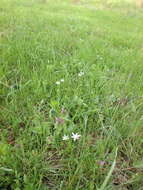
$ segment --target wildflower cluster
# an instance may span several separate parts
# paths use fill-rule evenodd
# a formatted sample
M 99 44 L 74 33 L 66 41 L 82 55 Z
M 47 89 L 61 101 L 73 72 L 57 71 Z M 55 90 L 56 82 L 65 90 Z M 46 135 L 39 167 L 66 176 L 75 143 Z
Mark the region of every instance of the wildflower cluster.
M 82 136 L 77 133 L 72 133 L 72 136 L 71 137 L 74 141 L 79 140 L 79 138 Z M 64 135 L 62 139 L 64 140 L 62 141 L 66 141 L 70 139 L 71 138 L 67 135 Z
M 61 81 L 56 81 L 56 85 L 59 85 L 64 82 L 64 79 L 59 80 Z

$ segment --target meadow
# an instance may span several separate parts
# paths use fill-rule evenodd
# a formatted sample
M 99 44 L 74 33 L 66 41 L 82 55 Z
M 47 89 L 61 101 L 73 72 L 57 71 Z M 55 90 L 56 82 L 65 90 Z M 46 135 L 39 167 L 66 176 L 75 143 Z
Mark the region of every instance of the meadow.
M 143 190 L 143 9 L 138 7 L 133 2 L 127 1 L 83 0 L 77 1 L 67 0 L 0 0 L 0 190 Z

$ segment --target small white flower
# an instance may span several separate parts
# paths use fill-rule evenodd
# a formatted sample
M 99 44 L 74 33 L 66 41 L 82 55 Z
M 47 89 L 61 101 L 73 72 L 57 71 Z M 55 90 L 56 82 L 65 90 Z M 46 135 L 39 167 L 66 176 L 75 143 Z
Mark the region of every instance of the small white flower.
M 60 82 L 64 82 L 64 79 L 61 79 Z
M 57 81 L 56 84 L 59 85 L 60 85 L 60 81 Z
M 79 78 L 80 77 L 84 75 L 84 72 L 79 72 L 81 73 L 78 73 Z
M 64 135 L 62 139 L 64 141 L 69 140 L 69 136 L 65 135 Z
M 73 138 L 74 141 L 78 140 L 78 139 L 82 136 L 77 133 L 74 134 L 73 132 L 71 138 Z

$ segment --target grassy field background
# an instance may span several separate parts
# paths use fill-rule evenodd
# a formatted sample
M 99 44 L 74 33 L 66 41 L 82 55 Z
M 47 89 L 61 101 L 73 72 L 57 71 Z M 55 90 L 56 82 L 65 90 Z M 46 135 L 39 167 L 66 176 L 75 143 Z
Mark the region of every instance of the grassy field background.
M 143 9 L 136 7 L 131 1 L 99 1 L 91 0 L 71 1 L 49 0 L 45 1 L 39 0 L 0 0 L 0 7 L 0 190 L 143 190 L 143 82 Z M 72 133 L 77 133 L 82 136 L 75 141 L 71 137 Z M 64 135 L 69 136 L 68 140 L 63 140 Z

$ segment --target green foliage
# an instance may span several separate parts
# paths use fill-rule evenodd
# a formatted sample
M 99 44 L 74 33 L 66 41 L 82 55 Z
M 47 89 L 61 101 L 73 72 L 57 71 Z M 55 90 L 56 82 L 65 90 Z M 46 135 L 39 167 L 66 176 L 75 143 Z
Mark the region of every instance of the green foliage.
M 93 0 L 76 2 L 72 1 L 49 0 L 45 1 L 39 0 L 1 0 L 0 7 L 0 102 L 0 189 L 6 190 L 88 190 L 103 189 L 107 190 L 126 189 L 140 190 L 143 186 L 142 173 L 143 141 L 142 114 L 143 108 L 142 97 L 143 89 L 142 85 L 143 77 L 142 71 L 143 49 L 143 27 L 142 10 L 136 8 L 131 2 L 97 1 Z M 63 136 L 69 137 L 67 141 L 63 141 Z M 77 139 L 71 138 L 75 135 Z

